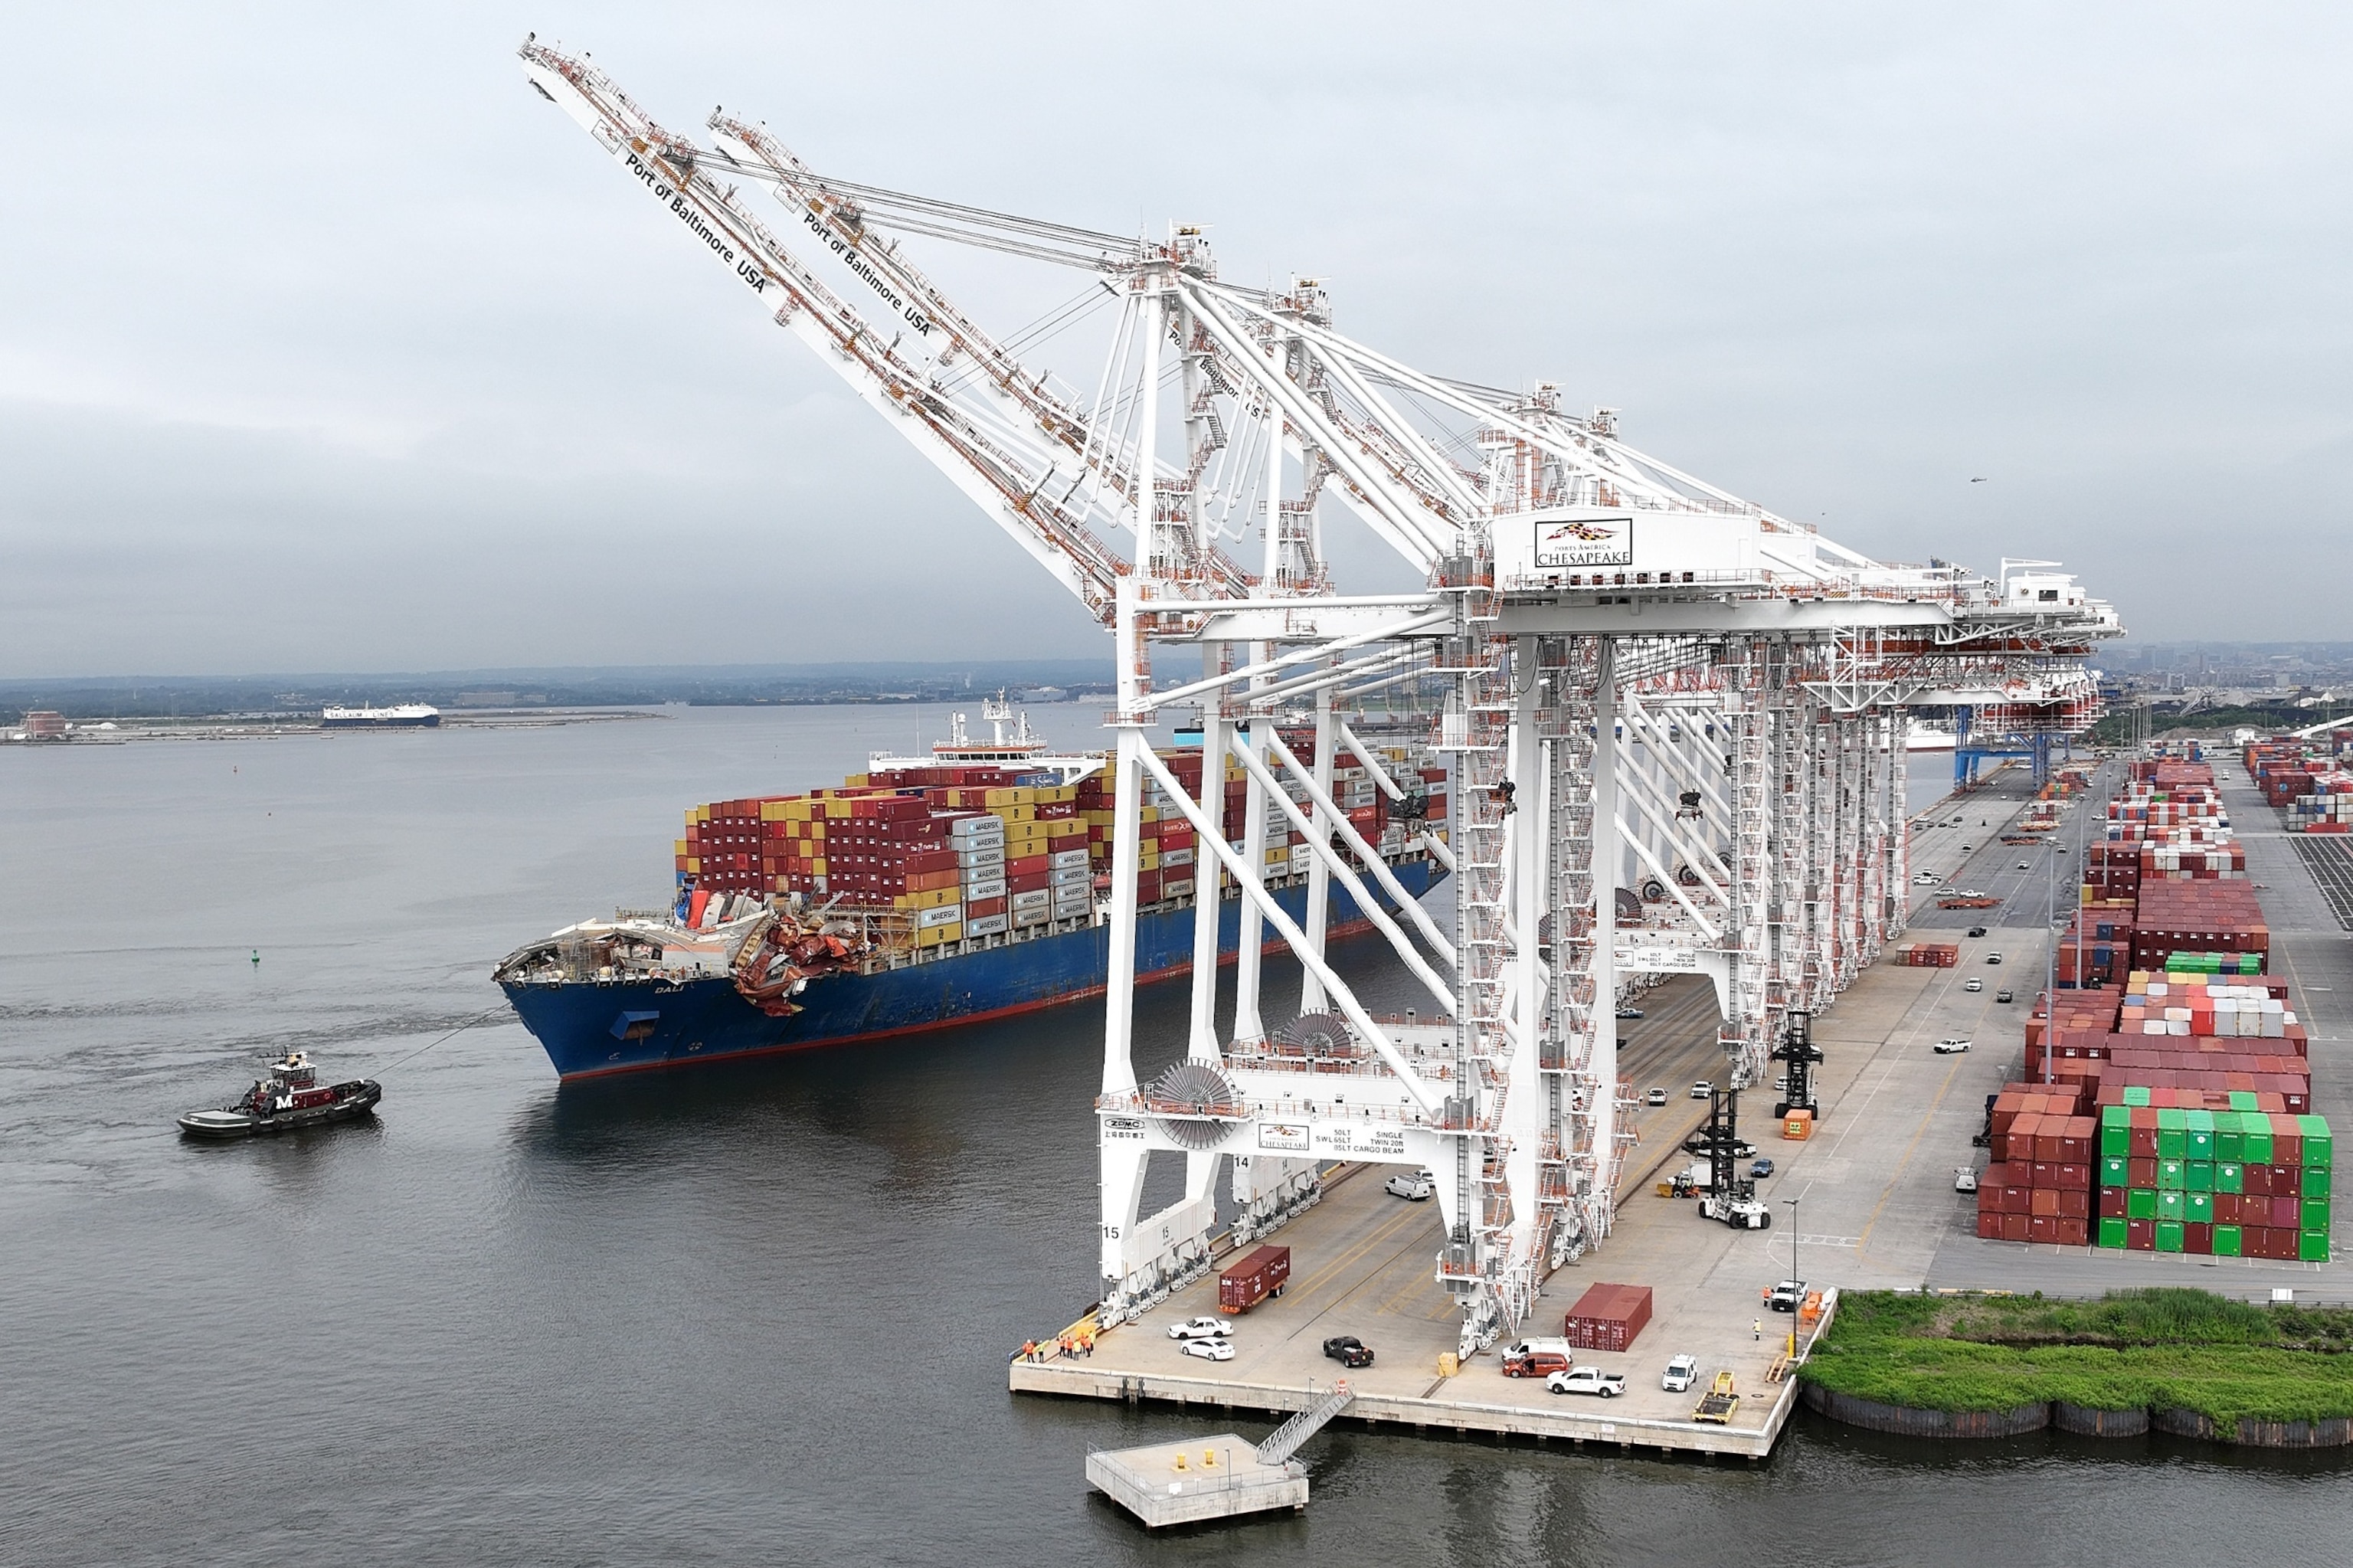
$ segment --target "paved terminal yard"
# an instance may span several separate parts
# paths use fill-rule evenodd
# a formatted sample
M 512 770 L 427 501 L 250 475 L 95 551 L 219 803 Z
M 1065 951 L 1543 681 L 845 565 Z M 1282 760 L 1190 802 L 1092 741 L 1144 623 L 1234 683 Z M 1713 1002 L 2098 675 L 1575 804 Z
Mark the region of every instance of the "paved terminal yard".
M 1641 1139 L 1625 1163 L 1615 1231 L 1603 1245 L 1551 1277 L 1528 1331 L 1556 1335 L 1569 1304 L 1597 1281 L 1651 1286 L 1655 1315 L 1628 1353 L 1579 1356 L 1629 1379 L 1627 1394 L 1613 1400 L 1549 1394 L 1541 1381 L 1504 1378 L 1493 1350 L 1442 1378 L 1438 1358 L 1456 1347 L 1455 1311 L 1431 1275 L 1440 1236 L 1437 1206 L 1388 1195 L 1381 1166 L 1342 1166 L 1328 1174 L 1325 1201 L 1269 1238 L 1294 1251 L 1287 1294 L 1233 1320 L 1234 1360 L 1219 1363 L 1182 1356 L 1167 1325 L 1217 1310 L 1214 1274 L 1097 1342 L 1092 1356 L 1012 1366 L 1014 1390 L 1278 1414 L 1307 1407 L 1345 1375 L 1357 1397 L 1342 1419 L 1366 1424 L 1757 1458 L 1766 1455 L 1793 1405 L 1793 1383 L 1766 1381 L 1793 1319 L 1763 1309 L 1762 1291 L 1794 1273 L 1816 1288 L 2009 1288 L 2076 1295 L 2136 1285 L 2182 1284 L 2257 1297 L 2284 1286 L 2308 1300 L 2353 1300 L 2353 1271 L 2341 1260 L 2324 1265 L 2145 1254 L 1979 1240 L 1955 1172 L 1988 1159 L 1969 1139 L 1983 1125 L 1986 1097 L 2020 1073 L 2023 1024 L 2048 963 L 2044 852 L 1997 842 L 2028 797 L 2020 768 L 1915 820 L 1913 865 L 2002 899 L 1995 910 L 1936 911 L 1932 888 L 1915 888 L 1915 931 L 1961 944 L 1961 963 L 1948 969 L 1876 964 L 1815 1021 L 1822 1121 L 1811 1141 L 1781 1141 L 1766 1102 L 1744 1106 L 1743 1133 L 1778 1165 L 1758 1192 L 1776 1211 L 1771 1230 L 1738 1233 L 1699 1217 L 1692 1202 L 1655 1196 L 1653 1176 L 1686 1160 L 1679 1146 L 1706 1108 L 1687 1096 L 1694 1080 L 1724 1081 L 1712 993 L 1704 981 L 1673 981 L 1643 998 L 1644 1020 L 1622 1023 L 1621 1074 L 1636 1089 L 1668 1088 L 1668 1106 L 1637 1112 Z M 2353 994 L 2353 944 L 2261 799 L 2218 767 L 2274 931 L 2274 969 L 2295 986 L 2294 1009 L 2311 1025 L 2316 1101 L 2327 1113 L 2353 1103 L 2344 1027 Z M 1693 1423 L 1696 1394 L 1662 1392 L 1660 1373 L 1675 1354 L 1698 1357 L 1703 1383 L 1730 1370 L 1743 1397 L 1728 1426 Z M 1321 1353 L 1324 1338 L 1354 1334 L 1377 1351 L 1375 1366 L 1348 1373 Z M 1936 1054 L 1935 1042 L 1968 1037 L 1967 1054 Z M 2080 806 L 2062 815 L 2062 835 L 2073 846 Z

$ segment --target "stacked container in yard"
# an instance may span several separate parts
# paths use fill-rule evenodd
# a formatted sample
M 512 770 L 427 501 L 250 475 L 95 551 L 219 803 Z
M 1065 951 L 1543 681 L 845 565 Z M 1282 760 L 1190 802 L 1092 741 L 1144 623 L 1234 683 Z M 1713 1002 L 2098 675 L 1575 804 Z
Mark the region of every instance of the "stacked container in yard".
M 2331 770 L 2308 776 L 2309 789 L 2285 801 L 2285 825 L 2290 832 L 2338 833 L 2353 832 L 2353 773 Z
M 1652 1288 L 1646 1287 L 1598 1282 L 1588 1288 L 1569 1309 L 1565 1319 L 1564 1334 L 1573 1347 L 1610 1351 L 1627 1351 L 1652 1315 Z
M 2160 970 L 2174 952 L 2267 954 L 2270 947 L 2268 925 L 2251 885 L 2243 880 L 2157 881 L 2144 885 L 2137 904 L 2134 969 Z
M 1977 1234 L 1981 1238 L 2082 1245 L 2090 1242 L 2094 1151 L 2098 1122 L 2084 1113 L 2082 1087 L 2064 1084 L 2011 1084 L 1996 1097 L 1990 1117 L 1995 1160 L 1978 1177 Z
M 2106 986 L 2130 969 L 2136 906 L 2132 901 L 2086 900 L 2062 936 L 2056 960 L 2057 982 L 2062 989 Z
M 1946 968 L 1957 967 L 1958 961 L 1959 948 L 1957 943 L 1916 943 L 1896 948 L 1898 964 L 1910 967 Z
M 2308 1262 L 2328 1261 L 2333 1139 L 2325 1118 L 2236 1109 L 2212 1110 L 2153 1107 L 2147 1091 L 2126 1091 L 2133 1102 L 2103 1107 L 2100 1117 L 2098 1245 L 2111 1248 Z

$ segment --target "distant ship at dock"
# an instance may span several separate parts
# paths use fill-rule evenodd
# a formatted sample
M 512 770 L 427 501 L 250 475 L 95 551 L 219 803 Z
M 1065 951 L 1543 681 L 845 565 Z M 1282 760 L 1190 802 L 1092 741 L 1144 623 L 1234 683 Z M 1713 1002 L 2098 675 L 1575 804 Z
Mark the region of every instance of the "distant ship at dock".
M 441 716 L 437 708 L 423 704 L 409 704 L 378 708 L 372 706 L 348 707 L 330 706 L 323 709 L 321 723 L 323 729 L 379 729 L 439 727 Z

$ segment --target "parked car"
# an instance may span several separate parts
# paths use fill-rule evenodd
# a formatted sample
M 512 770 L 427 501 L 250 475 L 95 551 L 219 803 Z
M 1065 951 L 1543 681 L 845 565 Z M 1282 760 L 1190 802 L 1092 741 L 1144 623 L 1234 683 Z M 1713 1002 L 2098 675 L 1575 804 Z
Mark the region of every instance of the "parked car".
M 2013 1002 L 2014 999 L 2012 991 L 2008 988 L 2002 988 L 1996 994 L 1995 1001 L 1999 1003 L 2008 1004 Z
M 2024 861 L 2018 862 L 2017 869 L 2021 871 L 2027 871 L 2031 870 L 2031 863 Z
M 1965 1053 L 1970 1048 L 1971 1042 L 1965 1038 L 1953 1037 L 1937 1040 L 1933 1048 L 1935 1053 L 1941 1054 L 1952 1054 Z
M 1654 1086 L 1648 1090 L 1646 1097 L 1646 1103 L 1652 1107 L 1663 1107 L 1669 1102 L 1668 1091 L 1659 1086 Z
M 1231 1327 L 1228 1320 L 1220 1317 L 1197 1316 L 1173 1325 L 1168 1329 L 1168 1337 L 1174 1340 L 1194 1340 L 1230 1336 Z
M 1661 1385 L 1663 1391 L 1678 1393 L 1687 1392 L 1694 1385 L 1698 1376 L 1698 1365 L 1695 1358 L 1689 1355 L 1678 1355 L 1672 1358 L 1662 1372 Z
M 1588 1394 L 1608 1399 L 1623 1393 L 1626 1387 L 1626 1380 L 1622 1374 L 1606 1372 L 1595 1367 L 1575 1367 L 1567 1371 L 1555 1372 L 1546 1379 L 1546 1388 L 1555 1394 Z
M 1344 1335 L 1326 1339 L 1323 1345 L 1324 1355 L 1328 1359 L 1333 1359 L 1352 1369 L 1371 1366 L 1375 1359 L 1374 1351 L 1354 1335 Z
M 1987 955 L 1984 961 L 1989 965 L 2000 965 L 2003 961 L 2003 955 L 1998 951 Z
M 1188 1340 L 1180 1348 L 1180 1354 L 1219 1362 L 1230 1361 L 1236 1352 L 1229 1338 Z
M 1775 1167 L 1773 1160 L 1767 1157 L 1759 1157 L 1753 1160 L 1750 1175 L 1753 1180 L 1768 1178 L 1774 1174 Z
M 1776 1093 L 1786 1093 L 1788 1088 L 1788 1077 L 1786 1074 L 1777 1075 L 1774 1081 L 1774 1089 Z
M 1806 1283 L 1799 1280 L 1785 1280 L 1777 1284 L 1768 1294 L 1767 1304 L 1772 1310 L 1794 1313 L 1798 1311 L 1807 1292 Z
M 1957 1192 L 1976 1192 L 1979 1186 L 1978 1173 L 1974 1167 L 1957 1168 L 1954 1185 Z
M 1981 925 L 1970 927 L 1965 934 L 1970 938 L 1980 938 L 1988 935 L 1988 928 Z
M 1644 1011 L 1638 1007 L 1626 1006 L 1618 1008 L 1615 1012 L 1616 1019 L 1623 1020 L 1642 1020 L 1645 1016 Z
M 1934 873 L 1921 872 L 1915 874 L 1913 881 L 1915 885 L 1935 885 L 1940 880 Z
M 1711 1082 L 1703 1080 L 1694 1083 L 1690 1092 L 1690 1097 L 1695 1099 L 1706 1099 L 1711 1097 L 1715 1086 Z
M 1980 992 L 1984 989 L 1982 980 L 1976 978 L 1971 978 L 1964 982 L 1964 991 L 1969 992 Z
M 1401 1172 L 1389 1176 L 1385 1183 L 1386 1190 L 1391 1194 L 1411 1201 L 1425 1201 L 1434 1194 L 1434 1178 L 1428 1171 L 1409 1173 Z

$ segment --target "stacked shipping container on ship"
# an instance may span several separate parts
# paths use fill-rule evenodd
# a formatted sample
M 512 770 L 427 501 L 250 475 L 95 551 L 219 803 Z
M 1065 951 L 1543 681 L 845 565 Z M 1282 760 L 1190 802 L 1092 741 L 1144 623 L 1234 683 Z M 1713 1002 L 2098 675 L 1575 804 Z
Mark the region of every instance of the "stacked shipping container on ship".
M 708 895 L 793 895 L 841 911 L 872 911 L 903 917 L 918 948 L 1092 917 L 1097 874 L 1108 868 L 1115 813 L 1116 769 L 1110 765 L 1070 786 L 1002 767 L 975 766 L 897 768 L 854 776 L 837 789 L 711 802 L 688 810 L 685 838 L 674 844 L 681 885 Z M 1137 900 L 1141 906 L 1191 896 L 1200 864 L 1196 835 L 1177 803 L 1147 777 L 1143 793 Z M 1335 759 L 1333 800 L 1367 842 L 1378 843 L 1389 824 L 1388 800 L 1366 767 Z M 1268 873 L 1305 872 L 1312 854 L 1279 810 L 1270 810 L 1261 853 Z M 1225 772 L 1223 824 L 1228 841 L 1240 846 L 1246 833 L 1246 774 L 1230 761 Z M 1190 796 L 1198 799 L 1202 753 L 1179 749 L 1160 758 Z M 1448 805 L 1443 768 L 1419 772 L 1429 818 L 1443 821 Z M 1312 734 L 1284 737 L 1302 762 L 1313 762 Z M 1305 787 L 1293 782 L 1285 793 L 1310 810 Z

